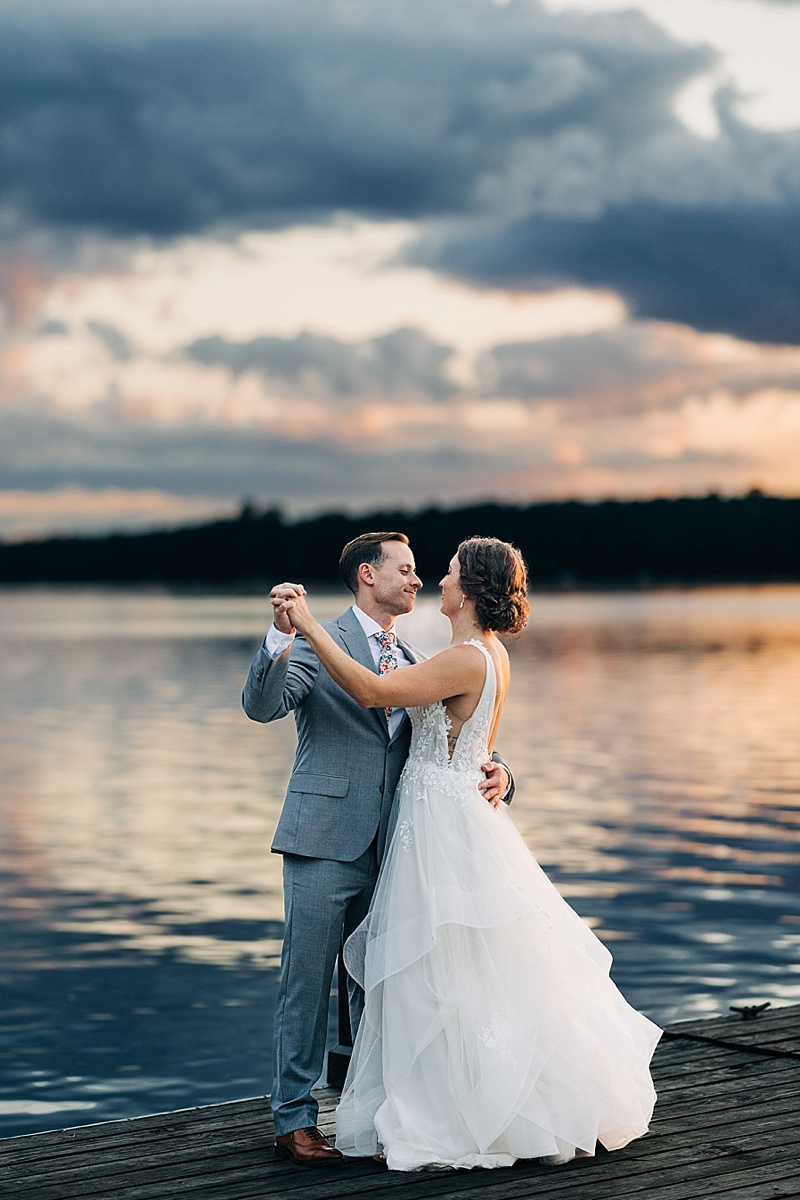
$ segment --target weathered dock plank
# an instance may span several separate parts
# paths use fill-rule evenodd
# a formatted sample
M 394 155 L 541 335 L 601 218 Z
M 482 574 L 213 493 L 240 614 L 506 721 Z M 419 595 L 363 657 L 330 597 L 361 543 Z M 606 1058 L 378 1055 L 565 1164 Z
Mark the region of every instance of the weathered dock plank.
M 659 1098 L 651 1134 L 621 1151 L 553 1168 L 522 1161 L 510 1169 L 485 1172 L 428 1171 L 411 1174 L 391 1172 L 368 1158 L 323 1171 L 307 1171 L 274 1157 L 272 1114 L 265 1098 L 0 1140 L 0 1197 L 4 1200 L 260 1200 L 374 1200 L 385 1192 L 399 1200 L 489 1200 L 629 1200 L 798 1200 L 800 1196 L 800 1007 L 777 1009 L 748 1022 L 734 1018 L 688 1022 L 672 1027 L 657 1051 L 653 1067 Z M 332 1133 L 337 1093 L 321 1091 L 320 1127 Z

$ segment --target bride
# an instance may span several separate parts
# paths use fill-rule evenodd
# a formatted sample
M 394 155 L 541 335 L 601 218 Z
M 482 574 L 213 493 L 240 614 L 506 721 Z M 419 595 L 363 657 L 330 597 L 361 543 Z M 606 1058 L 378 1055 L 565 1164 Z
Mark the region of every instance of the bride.
M 364 707 L 406 707 L 412 720 L 412 743 L 395 801 L 395 827 L 368 916 L 344 947 L 348 970 L 365 989 L 365 1006 L 337 1116 L 337 1147 L 347 1155 L 384 1154 L 390 1169 L 502 1167 L 520 1158 L 539 1158 L 553 1164 L 594 1152 L 597 1141 L 611 1151 L 646 1133 L 656 1098 L 648 1067 L 661 1030 L 629 1006 L 609 978 L 610 954 L 555 889 L 527 849 L 504 807 L 488 805 L 476 787 L 492 747 L 510 682 L 508 655 L 495 634 L 520 632 L 528 617 L 525 564 L 515 547 L 490 537 L 463 541 L 441 581 L 442 611 L 452 623 L 451 647 L 425 662 L 378 676 L 345 655 L 312 616 L 302 595 L 286 602 L 285 608 L 335 681 Z

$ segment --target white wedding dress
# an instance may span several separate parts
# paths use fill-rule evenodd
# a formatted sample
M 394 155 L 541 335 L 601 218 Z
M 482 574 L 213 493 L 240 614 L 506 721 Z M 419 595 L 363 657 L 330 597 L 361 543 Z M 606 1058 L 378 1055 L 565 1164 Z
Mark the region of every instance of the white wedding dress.
M 390 1169 L 411 1170 L 433 1166 L 468 1168 L 509 1166 L 518 1158 L 544 1158 L 556 1164 L 595 1150 L 596 1141 L 613 1150 L 646 1132 L 656 1098 L 648 1067 L 660 1029 L 628 1005 L 608 976 L 612 956 L 561 897 L 531 855 L 505 810 L 495 811 L 477 790 L 494 706 L 496 683 L 491 654 L 476 640 L 486 659 L 486 680 L 478 706 L 461 730 L 452 758 L 448 758 L 448 720 L 442 702 L 410 710 L 413 729 L 409 757 L 399 784 L 395 828 L 368 917 L 346 943 L 347 970 L 365 986 L 365 1006 L 337 1116 L 337 1146 L 345 1155 L 367 1156 L 383 1149 Z

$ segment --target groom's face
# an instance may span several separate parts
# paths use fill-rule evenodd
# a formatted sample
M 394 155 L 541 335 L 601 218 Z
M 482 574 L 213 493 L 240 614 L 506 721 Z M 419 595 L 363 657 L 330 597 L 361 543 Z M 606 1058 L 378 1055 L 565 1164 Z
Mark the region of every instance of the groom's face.
M 410 612 L 413 607 L 417 591 L 422 587 L 422 582 L 416 574 L 414 558 L 409 546 L 396 540 L 381 544 L 384 553 L 383 562 L 372 567 L 373 588 L 372 599 L 378 606 L 396 616 Z

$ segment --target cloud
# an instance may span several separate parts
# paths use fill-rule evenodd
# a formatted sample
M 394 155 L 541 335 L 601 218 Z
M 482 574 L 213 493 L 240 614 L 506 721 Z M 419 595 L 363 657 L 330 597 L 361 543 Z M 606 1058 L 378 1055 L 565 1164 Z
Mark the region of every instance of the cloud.
M 443 373 L 443 366 L 452 354 L 451 348 L 440 345 L 416 329 L 402 328 L 373 339 L 353 343 L 305 332 L 293 338 L 261 337 L 243 342 L 233 342 L 218 336 L 199 339 L 187 347 L 186 353 L 189 358 L 208 366 L 226 366 L 235 376 L 252 370 L 272 382 L 284 385 L 288 391 L 305 397 L 352 399 L 364 397 L 424 397 L 430 400 L 442 400 L 459 390 Z
M 510 147 L 523 138 L 530 119 L 546 124 L 592 87 L 591 71 L 537 4 L 522 2 L 500 11 L 484 0 L 398 0 L 390 7 L 363 0 L 334 4 L 318 0 L 204 5 L 202 10 L 168 2 L 115 5 L 113 23 L 88 21 L 91 6 L 64 5 L 52 22 L 7 20 L 2 52 L 4 89 L 9 102 L 3 124 L 4 193 L 9 205 L 48 224 L 99 228 L 114 233 L 177 234 L 222 224 L 287 223 L 343 209 L 404 216 L 463 210 L 473 205 L 481 188 L 506 171 Z M 698 61 L 696 52 L 683 51 L 685 61 Z
M 473 362 L 474 387 L 455 388 L 440 374 L 449 349 L 402 328 L 358 343 L 308 335 L 234 342 L 218 336 L 194 344 L 191 358 L 179 350 L 152 357 L 136 347 L 121 355 L 116 328 L 81 325 L 70 335 L 46 329 L 24 359 L 12 394 L 0 406 L 0 490 L 0 530 L 57 526 L 57 496 L 80 489 L 80 523 L 87 526 L 95 494 L 98 525 L 135 521 L 136 491 L 143 496 L 138 523 L 153 521 L 153 496 L 174 498 L 172 510 L 159 498 L 165 521 L 181 511 L 207 513 L 247 497 L 293 510 L 460 501 L 482 497 L 514 499 L 745 490 L 755 485 L 781 492 L 796 492 L 796 463 L 800 454 L 800 349 L 761 347 L 668 324 L 632 321 L 610 331 L 494 345 Z M 55 499 L 25 517 L 19 496 L 39 490 Z M 65 391 L 48 395 L 48 381 L 62 389 L 72 361 L 83 365 Z M 114 511 L 109 489 L 121 497 Z
M 678 405 L 689 392 L 708 392 L 724 386 L 732 395 L 747 395 L 765 386 L 779 386 L 788 391 L 800 391 L 800 352 L 791 348 L 753 346 L 726 338 L 710 338 L 689 328 L 656 322 L 626 321 L 613 330 L 497 345 L 478 357 L 476 369 L 480 393 L 486 397 L 513 397 L 536 403 L 555 399 L 568 401 L 571 408 L 593 409 L 598 415 L 612 411 L 632 413 L 656 408 L 665 409 Z
M 113 326 L 105 322 L 90 320 L 87 324 L 89 329 L 105 346 L 115 360 L 119 362 L 129 361 L 134 355 L 135 351 L 128 338 Z M 54 335 L 65 332 L 63 326 L 59 329 L 57 323 L 53 323 L 47 331 Z
M 246 0 L 190 6 L 171 0 L 101 5 L 41 2 L 5 15 L 0 50 L 0 201 L 16 234 L 23 227 L 167 238 L 194 232 L 295 225 L 347 211 L 381 219 L 405 218 L 426 224 L 415 259 L 478 284 L 540 288 L 555 280 L 617 288 L 637 312 L 766 341 L 796 341 L 800 335 L 800 135 L 756 130 L 737 120 L 735 97 L 719 95 L 720 134 L 711 140 L 695 136 L 674 115 L 674 100 L 712 61 L 711 51 L 678 43 L 637 13 L 550 13 L 534 0 L 514 0 L 502 7 L 484 0 L 337 0 Z
M 73 486 L 66 486 L 44 491 L 28 491 L 0 490 L 0 531 L 4 540 L 25 540 L 36 537 L 43 531 L 71 534 L 101 530 L 143 529 L 162 528 L 168 525 L 178 526 L 213 519 L 221 514 L 219 499 L 180 497 L 162 491 L 142 489 L 124 490 L 116 487 L 92 490 Z
M 731 207 L 723 209 L 668 207 L 662 204 L 637 203 L 606 210 L 601 216 L 587 220 L 542 216 L 461 236 L 445 236 L 435 249 L 430 246 L 422 256 L 437 266 L 472 281 L 535 289 L 575 280 L 586 285 L 609 285 L 626 297 L 634 312 L 765 342 L 800 342 L 800 206 Z
M 497 485 L 502 464 L 477 445 L 460 447 L 432 437 L 426 445 L 417 445 L 410 457 L 406 440 L 395 448 L 381 440 L 356 447 L 327 436 L 327 430 L 292 439 L 272 430 L 197 423 L 170 429 L 154 422 L 134 421 L 109 411 L 69 416 L 29 408 L 25 413 L 0 410 L 0 477 L 4 491 L 53 491 L 76 486 L 84 490 L 149 489 L 177 496 L 216 498 L 221 506 L 248 494 L 292 509 L 382 503 L 413 504 L 426 496 L 467 498 L 477 486 L 489 496 Z
M 92 495 L 96 496 L 97 527 L 151 523 L 158 519 L 151 496 L 164 496 L 162 520 L 176 520 L 189 503 L 198 515 L 229 508 L 245 496 L 295 512 L 341 506 L 349 509 L 459 502 L 487 497 L 524 501 L 539 498 L 669 495 L 716 490 L 739 492 L 757 484 L 779 492 L 792 492 L 800 444 L 800 395 L 762 394 L 741 401 L 719 389 L 712 395 L 686 397 L 671 410 L 656 410 L 635 417 L 550 406 L 540 411 L 461 400 L 437 409 L 439 421 L 432 425 L 391 408 L 360 441 L 347 438 L 329 424 L 293 438 L 276 429 L 196 422 L 173 428 L 106 410 L 66 416 L 46 409 L 0 410 L 0 478 L 5 493 L 50 493 L 56 501 L 80 490 L 83 528 L 90 524 Z M 5 513 L 0 491 L 0 531 L 63 528 L 64 517 L 52 510 Z M 129 500 L 128 508 L 109 509 L 109 490 Z M 143 497 L 137 522 L 135 491 Z
M 692 364 L 690 350 L 679 330 L 674 333 L 648 324 L 631 322 L 613 331 L 498 345 L 481 356 L 476 367 L 483 395 L 490 396 L 519 397 L 528 400 L 593 396 L 611 391 L 628 393 L 632 388 L 677 371 L 683 375 Z

